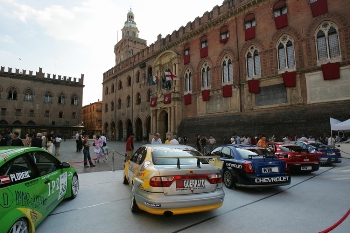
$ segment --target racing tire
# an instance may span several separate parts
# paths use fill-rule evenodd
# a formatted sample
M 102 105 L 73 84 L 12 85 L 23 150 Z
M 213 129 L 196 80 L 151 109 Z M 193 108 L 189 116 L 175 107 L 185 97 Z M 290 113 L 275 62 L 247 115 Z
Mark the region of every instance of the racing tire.
M 25 233 L 29 233 L 28 227 L 28 223 L 26 219 L 22 218 L 21 218 L 17 220 L 12 226 L 8 232 L 9 233 L 14 233 L 18 232 Z
M 225 171 L 224 169 L 223 178 L 224 184 L 227 188 L 231 189 L 233 188 L 237 188 L 234 178 L 233 174 L 234 172 L 227 169 Z
M 127 185 L 129 183 L 125 175 L 124 174 L 123 184 Z
M 74 174 L 72 178 L 71 185 L 71 194 L 70 199 L 72 199 L 76 198 L 77 194 L 78 196 L 79 188 L 79 180 L 77 174 Z
M 135 196 L 134 193 L 134 186 L 132 186 L 131 202 L 131 204 L 130 208 L 132 213 L 137 213 L 141 212 L 141 211 L 138 206 L 136 202 Z

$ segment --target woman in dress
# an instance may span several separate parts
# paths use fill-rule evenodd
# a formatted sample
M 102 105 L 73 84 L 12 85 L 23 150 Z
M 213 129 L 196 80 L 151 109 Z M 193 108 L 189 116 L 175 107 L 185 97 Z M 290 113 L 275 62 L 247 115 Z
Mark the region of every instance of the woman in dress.
M 97 162 L 99 162 L 99 158 L 100 160 L 103 156 L 103 152 L 102 149 L 103 145 L 103 141 L 101 137 L 99 136 L 101 135 L 96 135 L 96 139 L 95 139 L 93 144 L 94 146 L 94 151 L 96 154 L 95 164 Z

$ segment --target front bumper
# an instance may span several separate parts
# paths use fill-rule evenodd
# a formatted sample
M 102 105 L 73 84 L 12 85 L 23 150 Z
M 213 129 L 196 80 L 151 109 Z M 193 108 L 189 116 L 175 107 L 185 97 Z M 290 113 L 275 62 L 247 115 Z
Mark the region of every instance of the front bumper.
M 162 193 L 152 193 L 139 190 L 135 192 L 135 196 L 136 202 L 139 208 L 149 213 L 159 215 L 163 215 L 165 211 L 170 211 L 175 215 L 179 214 L 183 214 L 199 212 L 212 210 L 218 208 L 222 206 L 224 200 L 225 194 L 222 188 L 214 190 L 216 191 L 208 193 L 193 194 L 175 195 L 171 196 L 167 196 Z

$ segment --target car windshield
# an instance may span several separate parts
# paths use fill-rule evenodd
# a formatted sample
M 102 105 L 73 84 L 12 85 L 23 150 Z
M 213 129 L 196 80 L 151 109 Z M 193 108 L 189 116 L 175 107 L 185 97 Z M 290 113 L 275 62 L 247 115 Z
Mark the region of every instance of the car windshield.
M 280 146 L 280 150 L 283 152 L 307 152 L 307 150 L 302 148 L 303 147 L 297 146 Z
M 258 159 L 265 155 L 266 156 L 273 156 L 273 154 L 271 154 L 271 152 L 266 149 L 260 148 L 251 148 L 247 149 L 237 148 L 237 150 L 240 155 L 242 159 Z
M 157 158 L 165 156 L 170 157 L 179 157 L 180 159 L 180 164 L 182 165 L 186 165 L 197 164 L 197 159 L 195 158 L 182 158 L 180 157 L 193 156 L 202 156 L 198 151 L 194 150 L 184 150 L 172 148 L 153 148 L 152 151 L 152 155 L 153 163 L 156 165 L 177 165 L 178 158 Z

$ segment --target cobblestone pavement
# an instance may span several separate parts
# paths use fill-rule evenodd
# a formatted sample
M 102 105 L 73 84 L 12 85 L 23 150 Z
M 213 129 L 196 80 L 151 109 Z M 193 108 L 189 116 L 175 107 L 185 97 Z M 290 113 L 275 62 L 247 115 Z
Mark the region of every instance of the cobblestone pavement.
M 107 162 L 101 161 L 100 159 L 99 163 L 95 163 L 96 167 L 89 168 L 85 168 L 83 161 L 84 157 L 83 152 L 76 152 L 76 141 L 71 139 L 71 140 L 61 141 L 60 153 L 58 157 L 61 161 L 69 162 L 77 171 L 79 175 L 79 173 L 86 173 L 104 171 L 112 171 L 112 169 L 117 170 L 123 170 L 124 161 L 125 147 L 126 142 L 122 141 L 107 141 L 108 151 L 109 149 L 109 154 L 107 157 Z M 135 150 L 145 143 L 143 142 L 134 142 Z M 92 145 L 90 148 L 90 154 L 92 159 L 96 158 Z M 113 161 L 113 156 L 114 158 L 114 164 Z M 91 144 L 93 140 L 91 139 Z

